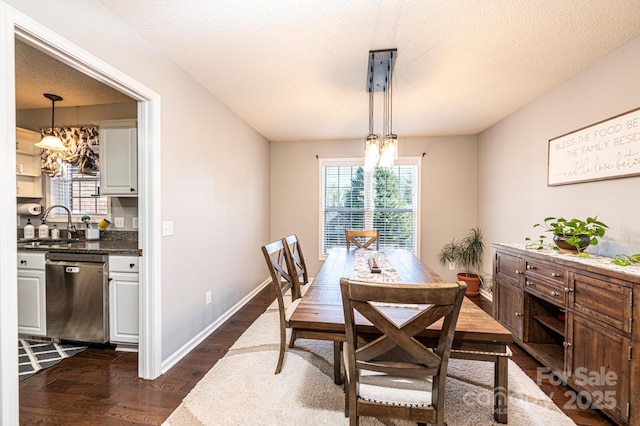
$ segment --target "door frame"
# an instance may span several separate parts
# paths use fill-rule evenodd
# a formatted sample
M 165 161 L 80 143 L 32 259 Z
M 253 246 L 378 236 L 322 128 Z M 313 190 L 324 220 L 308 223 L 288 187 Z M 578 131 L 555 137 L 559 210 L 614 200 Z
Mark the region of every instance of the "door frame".
M 0 92 L 7 95 L 0 98 L 0 140 L 9 141 L 14 140 L 16 123 L 15 102 L 15 37 L 19 38 L 60 61 L 125 94 L 138 101 L 138 170 L 139 246 L 143 255 L 140 259 L 140 292 L 138 376 L 145 379 L 153 379 L 161 375 L 161 215 L 161 167 L 160 162 L 161 100 L 158 94 L 35 21 L 0 1 Z M 17 248 L 13 232 L 17 228 L 15 158 L 15 149 L 11 143 L 0 143 L 0 222 L 3 236 L 0 241 L 0 424 L 17 424 L 19 409 L 18 393 L 17 338 Z

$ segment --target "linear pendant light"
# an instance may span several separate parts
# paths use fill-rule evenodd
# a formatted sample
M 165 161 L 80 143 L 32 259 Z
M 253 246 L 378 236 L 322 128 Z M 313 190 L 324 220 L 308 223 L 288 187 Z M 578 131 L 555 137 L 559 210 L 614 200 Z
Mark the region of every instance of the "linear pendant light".
M 54 127 L 54 121 L 55 101 L 60 101 L 64 98 L 54 94 L 50 94 L 46 93 L 44 96 L 52 101 L 52 117 L 51 134 L 46 136 L 39 142 L 35 144 L 35 146 L 52 151 L 65 151 L 69 149 L 63 144 L 61 139 L 53 135 Z
M 369 52 L 366 89 L 369 94 L 369 132 L 365 137 L 365 169 L 371 170 L 375 167 L 389 168 L 393 166 L 398 154 L 398 140 L 392 129 L 392 76 L 395 59 L 397 55 L 397 49 L 387 49 L 385 50 L 377 50 Z M 383 141 L 381 142 L 378 134 L 374 134 L 374 115 L 373 100 L 374 92 L 383 91 L 384 96 L 383 109 Z

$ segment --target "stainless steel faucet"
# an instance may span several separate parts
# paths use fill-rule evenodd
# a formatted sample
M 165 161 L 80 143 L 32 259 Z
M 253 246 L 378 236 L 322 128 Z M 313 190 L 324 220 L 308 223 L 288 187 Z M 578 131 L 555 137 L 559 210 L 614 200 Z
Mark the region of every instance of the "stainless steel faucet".
M 71 213 L 67 207 L 63 205 L 54 205 L 47 208 L 47 209 L 42 217 L 42 221 L 45 222 L 48 217 L 51 210 L 58 207 L 66 210 L 68 219 L 67 230 L 68 238 L 77 238 L 77 231 L 76 227 L 72 224 Z

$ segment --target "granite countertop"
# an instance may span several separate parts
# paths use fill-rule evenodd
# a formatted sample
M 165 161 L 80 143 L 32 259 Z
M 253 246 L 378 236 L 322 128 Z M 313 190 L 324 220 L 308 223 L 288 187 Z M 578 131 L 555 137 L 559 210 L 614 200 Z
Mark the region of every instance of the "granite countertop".
M 29 240 L 19 240 L 17 246 L 18 251 L 30 251 L 68 253 L 82 253 L 103 254 L 120 255 L 139 256 L 139 250 L 137 236 L 137 232 L 108 232 L 101 231 L 101 239 L 97 240 L 88 240 L 84 238 L 84 233 L 81 232 L 79 239 L 68 239 L 52 240 L 48 239 L 28 241 Z

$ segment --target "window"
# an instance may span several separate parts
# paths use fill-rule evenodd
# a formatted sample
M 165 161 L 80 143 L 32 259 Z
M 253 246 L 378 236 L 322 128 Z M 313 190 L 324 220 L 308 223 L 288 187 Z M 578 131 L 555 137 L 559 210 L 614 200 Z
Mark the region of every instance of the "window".
M 107 215 L 109 208 L 107 196 L 98 196 L 100 179 L 98 171 L 95 175 L 86 175 L 78 172 L 78 167 L 62 161 L 62 167 L 64 170 L 64 176 L 60 177 L 55 177 L 48 179 L 49 183 L 49 205 L 63 205 L 69 208 L 71 214 L 75 216 L 90 215 L 103 216 Z M 54 219 L 58 216 L 63 216 L 66 222 L 66 213 L 61 209 L 54 209 L 49 219 Z
M 419 181 L 419 159 L 400 159 L 393 168 L 364 171 L 362 159 L 347 159 L 345 160 L 321 160 L 320 166 L 321 222 L 321 254 L 326 255 L 331 248 L 345 246 L 345 229 L 375 229 L 380 231 L 380 248 L 404 248 L 417 255 L 418 251 Z

